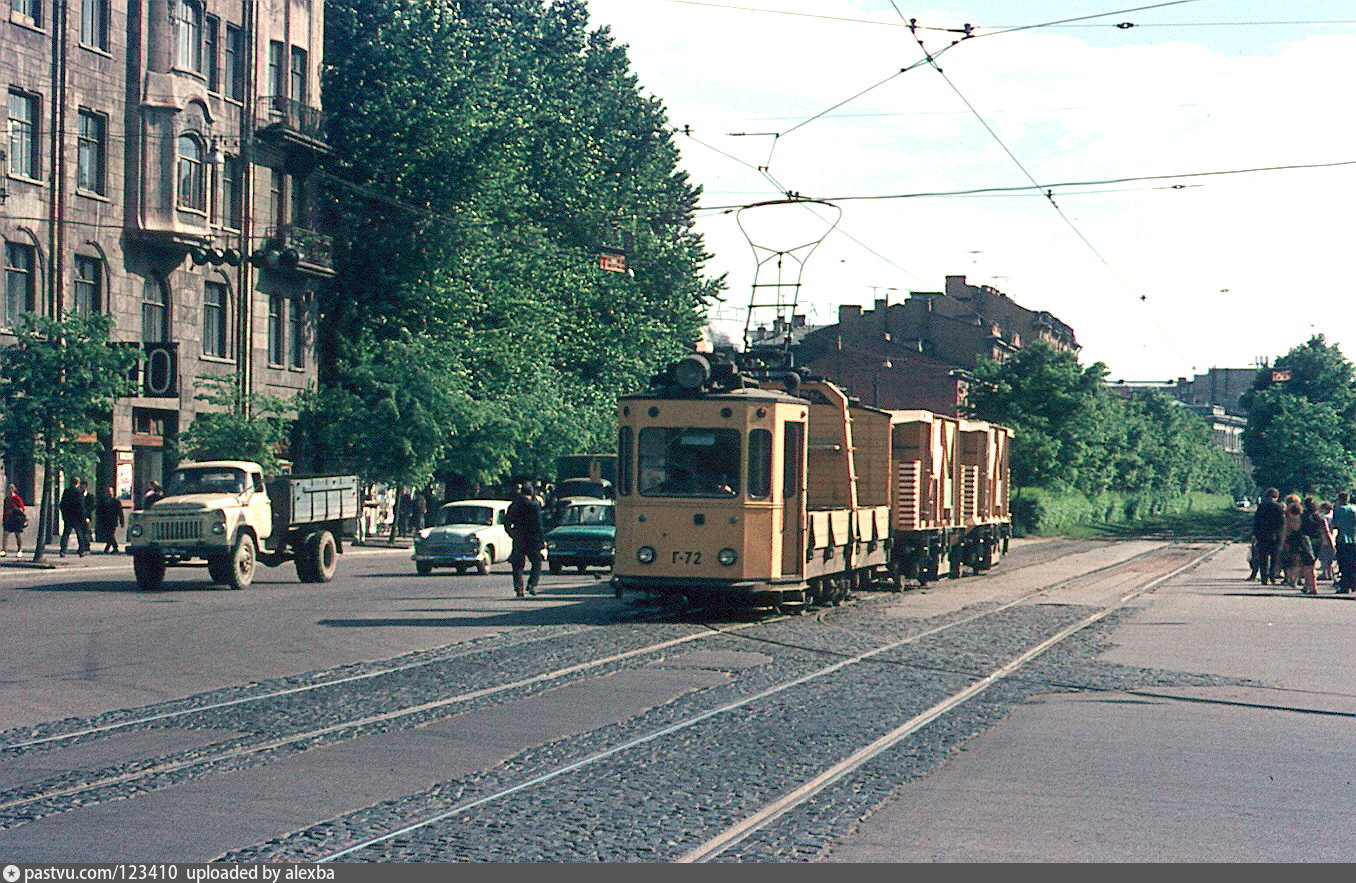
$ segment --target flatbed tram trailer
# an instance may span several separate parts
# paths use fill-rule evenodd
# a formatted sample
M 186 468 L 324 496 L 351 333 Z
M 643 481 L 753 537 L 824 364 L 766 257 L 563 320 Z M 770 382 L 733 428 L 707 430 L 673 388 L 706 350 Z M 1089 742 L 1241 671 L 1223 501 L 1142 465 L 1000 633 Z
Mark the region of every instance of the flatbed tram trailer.
M 889 413 L 861 407 L 828 381 L 802 381 L 797 374 L 757 382 L 741 375 L 734 363 L 692 354 L 657 375 L 649 391 L 619 399 L 617 530 L 613 585 L 618 597 L 629 591 L 683 597 L 695 603 L 723 601 L 796 612 L 812 604 L 838 604 L 854 589 L 888 571 L 890 558 L 888 443 L 854 447 L 854 418 L 889 427 Z

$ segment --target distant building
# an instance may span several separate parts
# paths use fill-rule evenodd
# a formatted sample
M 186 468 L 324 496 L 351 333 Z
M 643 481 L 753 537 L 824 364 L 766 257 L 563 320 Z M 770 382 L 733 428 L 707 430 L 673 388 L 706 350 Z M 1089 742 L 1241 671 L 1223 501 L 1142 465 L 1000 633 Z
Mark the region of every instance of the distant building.
M 1250 388 L 1259 369 L 1255 368 L 1212 368 L 1204 374 L 1162 381 L 1132 381 L 1118 380 L 1108 384 L 1111 390 L 1123 395 L 1143 390 L 1155 390 L 1172 398 L 1191 410 L 1207 422 L 1215 445 L 1225 452 L 1246 473 L 1250 473 L 1252 467 L 1243 450 L 1242 437 L 1247 420 L 1247 412 L 1240 402 L 1241 395 Z
M 982 357 L 998 362 L 1035 340 L 1043 340 L 1058 349 L 1076 353 L 1078 346 L 1072 328 L 1047 312 L 1027 310 L 993 287 L 969 285 L 963 276 L 947 276 L 945 292 L 912 292 L 904 301 L 894 304 L 878 298 L 872 311 L 853 305 L 839 306 L 839 323 L 806 331 L 795 348 L 796 363 L 836 380 L 864 403 L 888 409 L 926 409 L 953 415 L 965 401 L 971 372 Z

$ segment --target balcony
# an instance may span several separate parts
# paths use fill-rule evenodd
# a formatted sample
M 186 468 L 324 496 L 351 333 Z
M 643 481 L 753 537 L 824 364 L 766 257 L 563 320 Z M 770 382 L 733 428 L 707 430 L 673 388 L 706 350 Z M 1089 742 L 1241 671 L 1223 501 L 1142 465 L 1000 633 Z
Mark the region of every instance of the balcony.
M 326 115 L 319 109 L 291 99 L 271 96 L 266 96 L 259 99 L 256 106 L 256 135 L 262 140 L 274 142 L 293 153 L 311 156 L 313 160 L 330 152 L 325 135 Z
M 318 278 L 333 278 L 336 274 L 333 266 L 332 237 L 304 228 L 293 225 L 284 225 L 268 229 L 266 239 L 255 253 L 251 260 L 255 265 L 277 271 Z

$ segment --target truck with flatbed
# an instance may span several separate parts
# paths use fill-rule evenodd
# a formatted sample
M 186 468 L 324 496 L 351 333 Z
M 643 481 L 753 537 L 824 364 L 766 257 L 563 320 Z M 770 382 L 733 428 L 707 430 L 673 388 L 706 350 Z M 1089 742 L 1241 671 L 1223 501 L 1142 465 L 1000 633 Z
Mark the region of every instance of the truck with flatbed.
M 181 463 L 168 481 L 165 496 L 146 509 L 131 512 L 126 531 L 138 587 L 149 592 L 161 588 L 167 568 L 204 560 L 213 583 L 240 590 L 252 584 L 257 564 L 273 567 L 292 561 L 301 582 L 327 582 L 333 578 L 345 536 L 352 536 L 362 508 L 357 475 L 282 475 L 266 482 L 261 465 L 247 461 L 223 460 Z

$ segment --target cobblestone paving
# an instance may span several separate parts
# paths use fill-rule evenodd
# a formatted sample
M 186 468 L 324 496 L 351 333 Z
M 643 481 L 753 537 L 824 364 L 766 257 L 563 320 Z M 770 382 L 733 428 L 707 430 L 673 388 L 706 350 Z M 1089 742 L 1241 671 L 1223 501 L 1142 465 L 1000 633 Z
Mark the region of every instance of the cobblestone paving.
M 493 771 L 361 810 L 305 831 L 223 856 L 229 861 L 313 860 L 439 815 L 442 820 L 343 856 L 340 861 L 388 862 L 670 862 L 842 758 L 1023 651 L 1026 647 L 1089 614 L 1088 608 L 1054 605 L 1013 608 L 888 652 L 652 741 L 643 742 L 527 789 L 474 803 L 559 768 L 636 740 L 714 707 L 745 698 L 849 655 L 879 646 L 885 630 L 866 605 L 835 611 L 818 622 L 810 618 L 775 623 L 753 635 L 728 635 L 706 646 L 720 648 L 777 647 L 776 663 L 744 671 L 730 683 L 685 697 L 632 720 L 523 754 Z M 1103 665 L 1094 660 L 1113 617 L 1040 658 L 1020 673 L 922 729 L 718 858 L 722 862 L 786 862 L 815 860 L 902 785 L 934 769 L 969 738 L 991 727 L 1027 698 L 1052 691 L 1113 690 L 1169 685 L 1234 683 L 1220 679 Z M 973 613 L 972 609 L 934 621 L 894 621 L 894 640 Z

